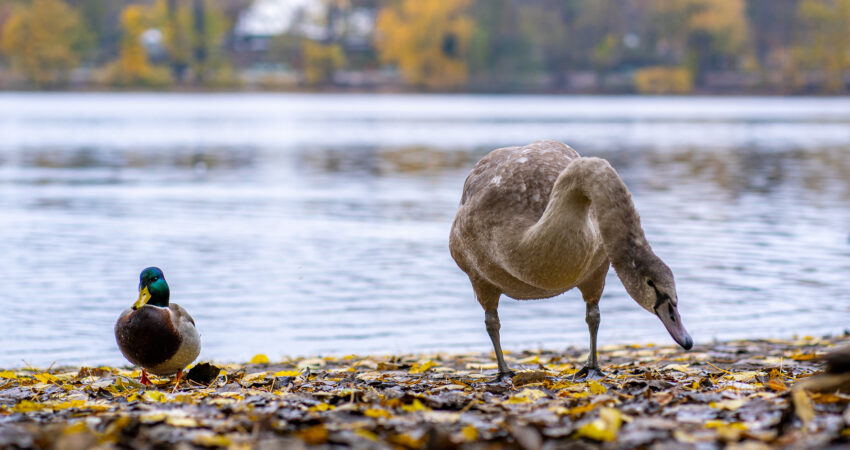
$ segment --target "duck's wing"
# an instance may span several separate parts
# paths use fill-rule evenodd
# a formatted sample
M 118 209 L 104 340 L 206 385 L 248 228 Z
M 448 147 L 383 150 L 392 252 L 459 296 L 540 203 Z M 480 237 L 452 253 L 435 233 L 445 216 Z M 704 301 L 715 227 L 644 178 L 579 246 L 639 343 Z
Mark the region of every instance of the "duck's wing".
M 186 309 L 175 303 L 170 303 L 169 308 L 172 312 L 173 316 L 173 320 L 178 324 L 185 323 L 191 323 L 192 327 L 196 325 L 193 319 Z

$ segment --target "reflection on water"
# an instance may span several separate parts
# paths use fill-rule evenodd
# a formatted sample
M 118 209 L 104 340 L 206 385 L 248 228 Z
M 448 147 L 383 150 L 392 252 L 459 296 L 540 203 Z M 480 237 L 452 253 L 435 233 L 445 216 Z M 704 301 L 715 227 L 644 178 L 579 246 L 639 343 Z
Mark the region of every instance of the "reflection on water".
M 159 264 L 171 284 L 173 299 L 193 312 L 203 337 L 202 359 L 241 360 L 259 352 L 277 355 L 435 350 L 490 350 L 481 313 L 465 277 L 448 255 L 447 236 L 468 168 L 494 147 L 552 137 L 573 144 L 581 153 L 609 158 L 631 188 L 650 242 L 676 273 L 683 318 L 697 342 L 723 338 L 842 333 L 850 316 L 850 101 L 795 99 L 787 101 L 690 99 L 554 99 L 527 97 L 415 97 L 257 96 L 82 95 L 0 95 L 0 254 L 0 281 L 5 288 L 0 301 L 0 366 L 60 363 L 123 363 L 112 337 L 113 320 L 134 300 L 139 269 Z M 507 349 L 587 345 L 581 296 L 571 292 L 557 298 L 535 302 L 502 301 L 503 340 Z M 601 343 L 671 342 L 661 324 L 629 299 L 612 270 L 602 302 Z

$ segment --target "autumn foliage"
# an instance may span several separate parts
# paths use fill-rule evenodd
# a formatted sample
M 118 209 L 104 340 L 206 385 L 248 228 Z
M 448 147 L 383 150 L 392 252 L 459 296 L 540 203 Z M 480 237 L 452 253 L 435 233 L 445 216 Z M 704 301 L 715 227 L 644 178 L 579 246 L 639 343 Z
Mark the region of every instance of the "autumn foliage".
M 465 57 L 474 28 L 474 21 L 465 13 L 471 0 L 404 0 L 399 4 L 381 11 L 377 19 L 376 42 L 381 62 L 396 64 L 408 83 L 433 89 L 443 89 L 455 87 L 464 83 L 467 77 L 467 67 Z
M 82 50 L 86 38 L 79 14 L 61 0 L 33 0 L 29 6 L 18 6 L 3 28 L 0 40 L 0 49 L 10 60 L 14 69 L 38 86 L 48 87 L 57 85 L 66 80 L 71 70 L 79 64 Z

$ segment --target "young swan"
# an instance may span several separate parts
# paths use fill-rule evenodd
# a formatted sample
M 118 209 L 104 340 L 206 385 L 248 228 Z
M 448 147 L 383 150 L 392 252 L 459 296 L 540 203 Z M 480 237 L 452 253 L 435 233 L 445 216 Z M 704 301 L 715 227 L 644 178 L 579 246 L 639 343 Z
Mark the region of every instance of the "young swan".
M 597 361 L 596 340 L 600 318 L 598 306 L 608 270 L 611 264 L 630 296 L 641 306 L 658 317 L 676 342 L 687 350 L 692 347 L 693 341 L 682 324 L 677 309 L 678 301 L 672 272 L 664 262 L 654 254 L 646 239 L 628 189 L 608 162 L 600 158 L 582 157 L 570 147 L 555 141 L 539 141 L 524 147 L 513 147 L 494 150 L 476 164 L 465 181 L 462 197 L 450 234 L 450 250 L 455 261 L 468 276 L 477 299 L 485 311 L 485 325 L 494 347 L 499 369 L 499 378 L 511 374 L 503 358 L 499 335 L 500 324 L 497 311 L 500 296 L 504 294 L 517 300 L 548 298 L 578 287 L 586 304 L 586 319 L 590 334 L 590 353 L 586 363 L 575 377 L 602 377 Z
M 175 303 L 169 303 L 170 291 L 162 271 L 154 266 L 143 270 L 140 275 L 139 296 L 137 301 L 120 315 L 115 326 L 115 337 L 120 350 L 131 363 L 142 368 L 141 382 L 146 385 L 150 384 L 146 371 L 162 376 L 177 374 L 174 390 L 176 390 L 182 376 L 182 370 L 196 358 L 200 351 L 200 338 L 193 319 L 185 309 Z

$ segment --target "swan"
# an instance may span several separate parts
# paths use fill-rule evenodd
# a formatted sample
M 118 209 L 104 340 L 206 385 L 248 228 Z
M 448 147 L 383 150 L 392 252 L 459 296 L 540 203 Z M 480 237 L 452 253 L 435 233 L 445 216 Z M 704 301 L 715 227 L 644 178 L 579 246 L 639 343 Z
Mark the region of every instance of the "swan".
M 629 295 L 642 307 L 659 318 L 675 341 L 688 351 L 694 342 L 683 325 L 677 309 L 678 300 L 672 271 L 652 250 L 646 239 L 628 189 L 612 166 L 604 159 L 581 156 L 569 146 L 556 141 L 539 141 L 523 147 L 511 147 L 494 150 L 478 162 L 465 180 L 461 201 L 451 229 L 449 246 L 453 259 L 468 276 L 476 298 L 484 310 L 486 328 L 495 350 L 500 380 L 512 374 L 505 362 L 500 345 L 498 307 L 501 294 L 518 300 L 539 299 L 556 296 L 575 287 L 579 289 L 586 304 L 586 319 L 590 336 L 590 351 L 586 362 L 574 377 L 599 378 L 605 376 L 598 367 L 596 345 L 600 315 L 598 306 L 604 287 L 607 272 L 612 265 Z

